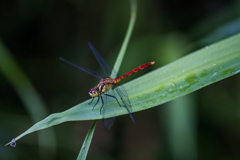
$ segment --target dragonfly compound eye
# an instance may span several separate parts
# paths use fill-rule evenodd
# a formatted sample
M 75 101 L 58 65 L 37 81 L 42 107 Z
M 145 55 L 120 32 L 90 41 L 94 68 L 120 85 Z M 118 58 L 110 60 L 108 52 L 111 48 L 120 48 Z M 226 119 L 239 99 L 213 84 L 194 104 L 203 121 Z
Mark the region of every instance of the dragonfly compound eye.
M 91 88 L 89 92 L 89 95 L 94 98 L 95 97 L 99 96 L 98 95 L 97 90 L 95 88 Z

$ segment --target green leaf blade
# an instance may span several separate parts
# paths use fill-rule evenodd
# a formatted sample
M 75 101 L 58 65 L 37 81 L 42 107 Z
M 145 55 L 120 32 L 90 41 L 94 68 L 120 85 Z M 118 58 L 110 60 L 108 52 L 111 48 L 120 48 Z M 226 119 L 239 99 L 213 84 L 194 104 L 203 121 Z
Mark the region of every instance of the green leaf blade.
M 137 97 L 136 102 L 132 102 L 135 111 L 146 109 L 166 102 L 170 100 L 187 94 L 210 84 L 238 73 L 240 70 L 240 47 L 239 49 L 240 42 L 239 40 L 240 36 L 238 35 L 228 39 L 200 50 L 182 58 L 170 64 L 145 75 L 143 79 L 136 79 L 126 84 L 125 88 L 132 88 L 128 92 L 132 97 L 129 98 L 134 101 L 133 97 Z M 144 101 L 139 101 L 138 99 L 142 99 Z M 144 83 L 144 87 L 140 87 L 143 85 Z M 146 76 L 150 78 L 146 78 Z
M 212 45 L 188 55 L 176 61 L 149 73 L 123 85 L 127 92 L 128 92 L 129 98 L 132 104 L 132 111 L 135 112 L 154 107 L 176 98 L 187 94 L 206 86 L 215 82 L 231 76 L 240 72 L 240 34 L 237 35 Z M 23 134 L 16 138 L 16 140 L 29 133 L 61 123 L 68 121 L 87 120 L 101 119 L 103 118 L 100 112 L 101 104 L 96 105 L 95 109 L 93 111 L 92 109 L 94 102 L 89 106 L 90 99 L 65 111 L 60 113 L 56 113 L 39 122 Z M 103 107 L 109 107 L 109 112 L 105 114 L 105 118 L 127 114 L 127 112 L 123 107 L 119 107 L 116 101 L 108 99 L 111 100 Z M 157 59 L 156 64 L 157 66 Z

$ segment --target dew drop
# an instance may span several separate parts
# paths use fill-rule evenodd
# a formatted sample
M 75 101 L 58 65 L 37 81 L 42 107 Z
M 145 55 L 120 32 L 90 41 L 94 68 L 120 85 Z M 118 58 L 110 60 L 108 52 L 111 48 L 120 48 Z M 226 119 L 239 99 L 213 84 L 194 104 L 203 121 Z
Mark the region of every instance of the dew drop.
M 173 89 L 174 88 L 171 88 L 167 91 L 171 92 Z
M 17 143 L 16 143 L 15 139 L 16 138 L 12 139 L 13 140 L 5 145 L 5 146 L 9 145 L 13 147 L 16 147 Z
M 15 141 L 9 144 L 11 145 L 9 146 L 16 147 L 16 142 Z
M 214 72 L 212 76 L 210 77 L 212 77 L 218 74 L 216 73 L 218 72 Z
M 170 85 L 174 87 L 176 86 L 174 85 L 176 84 L 172 83 L 167 84 L 170 86 Z

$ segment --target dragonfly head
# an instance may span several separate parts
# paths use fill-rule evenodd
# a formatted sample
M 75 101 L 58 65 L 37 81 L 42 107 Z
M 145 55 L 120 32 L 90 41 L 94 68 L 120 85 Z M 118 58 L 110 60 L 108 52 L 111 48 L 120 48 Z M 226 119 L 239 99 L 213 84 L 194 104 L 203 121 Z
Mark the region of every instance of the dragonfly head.
M 89 92 L 89 95 L 93 98 L 98 96 L 98 93 L 96 89 L 95 88 L 91 88 Z

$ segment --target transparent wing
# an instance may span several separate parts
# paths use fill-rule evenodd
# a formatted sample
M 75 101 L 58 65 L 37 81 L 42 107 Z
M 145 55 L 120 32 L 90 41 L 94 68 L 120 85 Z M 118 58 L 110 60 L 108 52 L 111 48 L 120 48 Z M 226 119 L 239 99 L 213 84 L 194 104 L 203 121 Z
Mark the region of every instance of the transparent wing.
M 112 70 L 111 64 L 110 66 L 102 57 L 95 48 L 90 41 L 89 43 L 88 41 L 88 44 L 93 53 L 97 59 L 102 68 L 104 72 L 106 77 L 110 77 Z
M 122 86 L 115 86 L 114 89 L 116 91 L 120 98 L 123 104 L 123 105 L 126 109 L 127 110 L 130 117 L 134 124 L 136 124 L 132 114 L 131 115 L 132 107 L 131 103 L 128 97 L 128 95 L 124 87 Z
M 110 129 L 112 126 L 114 122 L 115 118 L 114 114 L 117 109 L 117 107 L 121 107 L 119 103 L 117 102 L 118 100 L 115 95 L 114 92 L 111 91 L 110 94 L 106 94 L 110 92 L 107 92 L 109 91 L 105 92 L 105 94 L 102 94 L 102 98 L 104 106 L 103 104 L 102 108 L 103 107 L 101 111 L 101 113 L 103 116 L 102 123 L 103 121 L 104 126 L 108 129 Z M 106 115 L 111 115 L 112 113 L 112 117 L 106 117 Z
M 115 90 L 119 96 L 125 108 L 126 106 L 130 112 L 131 111 L 132 111 L 131 103 L 128 97 L 128 96 L 127 92 L 123 86 L 120 86 L 118 85 L 114 87 L 113 90 Z
M 60 57 L 59 58 L 59 59 L 67 63 L 80 69 L 94 76 L 99 79 L 103 79 L 104 76 L 101 74 L 95 71 L 93 71 L 89 69 L 81 67 L 66 60 Z
M 103 115 L 103 120 L 104 126 L 108 129 L 110 129 L 114 122 L 115 118 L 114 112 L 115 114 L 118 109 L 117 108 L 117 107 L 121 107 L 124 106 L 124 107 L 127 111 L 130 117 L 134 124 L 136 124 L 132 114 L 131 113 L 132 109 L 131 104 L 126 91 L 123 86 L 115 86 L 114 88 L 108 91 L 101 95 L 101 100 L 103 103 L 103 105 L 100 113 Z M 113 115 L 112 116 L 112 117 L 110 116 L 110 119 L 109 117 L 105 117 L 105 115 Z
M 116 117 L 112 117 L 110 118 L 106 118 L 104 119 L 103 117 L 102 121 L 104 125 L 107 129 L 110 129 L 112 126 L 114 122 L 115 118 Z

